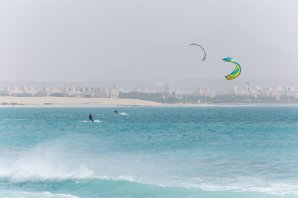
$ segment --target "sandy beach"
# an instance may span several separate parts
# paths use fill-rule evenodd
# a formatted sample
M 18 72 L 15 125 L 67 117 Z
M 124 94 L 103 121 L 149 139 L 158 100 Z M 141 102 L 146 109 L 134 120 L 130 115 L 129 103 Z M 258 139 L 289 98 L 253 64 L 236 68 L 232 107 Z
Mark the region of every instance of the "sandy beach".
M 4 96 L 0 97 L 0 106 L 16 106 L 20 105 L 25 106 L 52 106 L 50 105 L 57 106 L 61 105 L 64 106 L 110 106 L 108 105 L 115 106 L 161 106 L 162 104 L 155 102 L 147 101 L 136 99 L 130 99 L 108 98 L 86 98 L 64 97 L 17 97 Z

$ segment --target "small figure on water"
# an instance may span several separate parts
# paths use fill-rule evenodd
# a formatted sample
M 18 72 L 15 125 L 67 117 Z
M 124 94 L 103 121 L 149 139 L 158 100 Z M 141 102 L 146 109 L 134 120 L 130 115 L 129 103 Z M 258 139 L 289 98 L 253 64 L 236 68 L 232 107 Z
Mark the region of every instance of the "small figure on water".
M 89 114 L 89 121 L 90 119 L 93 123 L 94 121 L 92 114 Z
M 114 110 L 114 113 L 117 115 L 119 115 L 119 112 L 116 110 Z

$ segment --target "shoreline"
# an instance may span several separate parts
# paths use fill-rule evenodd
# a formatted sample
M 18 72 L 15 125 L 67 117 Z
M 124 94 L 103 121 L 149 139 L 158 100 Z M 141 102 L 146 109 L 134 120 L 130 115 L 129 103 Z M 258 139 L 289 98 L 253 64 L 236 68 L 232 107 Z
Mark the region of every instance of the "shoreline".
M 175 104 L 167 104 L 137 99 L 131 99 L 109 98 L 86 98 L 64 97 L 20 97 L 4 96 L 0 96 L 0 108 L 7 107 L 166 107 L 198 107 L 196 108 L 205 107 L 256 107 L 277 106 L 275 107 L 284 106 L 298 106 L 298 104 L 292 103 L 213 103 L 191 104 L 183 104 L 179 103 Z
M 64 97 L 18 97 L 4 96 L 0 96 L 0 107 L 60 107 L 58 106 L 65 107 L 80 107 L 112 106 L 160 106 L 163 104 L 155 102 L 136 99 L 130 99 L 108 98 L 86 98 Z

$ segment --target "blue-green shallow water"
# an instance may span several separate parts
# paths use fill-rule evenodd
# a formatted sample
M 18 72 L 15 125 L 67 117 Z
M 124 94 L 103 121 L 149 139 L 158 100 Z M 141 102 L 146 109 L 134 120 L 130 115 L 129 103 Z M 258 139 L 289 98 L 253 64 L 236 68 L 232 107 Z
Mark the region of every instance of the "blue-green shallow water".
M 298 197 L 298 107 L 241 107 L 232 106 L 228 107 L 170 108 L 116 108 L 121 112 L 128 113 L 118 116 L 114 115 L 113 108 L 0 108 L 0 197 L 91 197 L 123 197 L 127 198 L 142 197 L 160 197 L 245 198 L 287 198 Z M 88 122 L 88 113 L 94 114 L 97 122 Z

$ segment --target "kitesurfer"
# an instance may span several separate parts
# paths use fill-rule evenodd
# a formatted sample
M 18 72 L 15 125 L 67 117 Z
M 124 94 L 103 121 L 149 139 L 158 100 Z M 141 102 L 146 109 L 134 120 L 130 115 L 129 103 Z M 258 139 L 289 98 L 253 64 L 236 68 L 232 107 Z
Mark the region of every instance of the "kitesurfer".
M 94 120 L 92 114 L 89 114 L 89 120 L 93 122 L 94 122 Z
M 116 110 L 114 110 L 114 113 L 117 115 L 119 115 L 119 112 Z

